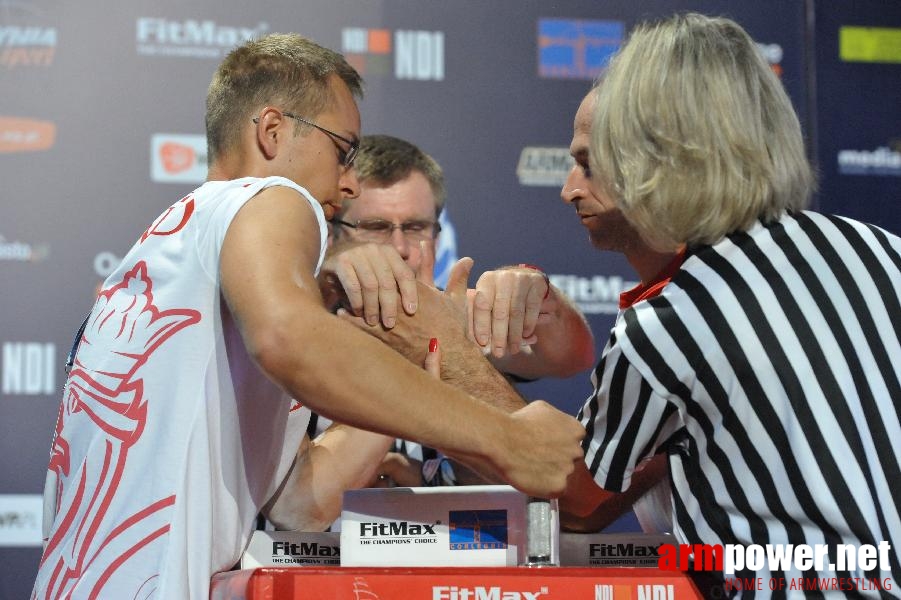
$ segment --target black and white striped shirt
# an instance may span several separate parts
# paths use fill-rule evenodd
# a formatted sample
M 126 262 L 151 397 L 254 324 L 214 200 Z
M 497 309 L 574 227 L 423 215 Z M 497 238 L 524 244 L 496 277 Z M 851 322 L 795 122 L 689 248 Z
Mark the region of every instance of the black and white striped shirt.
M 867 544 L 890 543 L 890 571 L 870 571 L 866 577 L 892 578 L 892 594 L 899 595 L 901 526 L 901 239 L 882 230 L 848 219 L 805 212 L 728 237 L 713 246 L 693 250 L 662 294 L 621 312 L 594 376 L 595 391 L 579 415 L 588 432 L 584 444 L 587 465 L 600 486 L 617 492 L 627 487 L 635 464 L 658 449 L 670 453 L 675 533 L 683 544 Z M 739 577 L 793 577 L 802 573 L 739 573 Z M 824 571 L 823 577 L 844 576 Z

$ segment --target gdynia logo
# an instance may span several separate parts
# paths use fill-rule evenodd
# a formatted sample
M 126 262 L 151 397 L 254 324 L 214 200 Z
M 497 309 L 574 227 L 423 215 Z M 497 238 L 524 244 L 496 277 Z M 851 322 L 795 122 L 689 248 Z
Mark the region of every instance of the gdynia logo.
M 42 67 L 52 65 L 57 45 L 57 29 L 50 27 L 31 26 L 23 27 L 12 25 L 0 26 L 0 66 L 9 68 L 22 67 Z
M 360 541 L 361 545 L 378 544 L 392 544 L 397 545 L 417 543 L 437 543 L 437 534 L 434 529 L 439 523 L 432 524 L 412 523 L 405 521 L 392 521 L 388 522 L 366 522 L 360 523 Z
M 877 546 L 872 545 L 834 544 L 834 563 L 828 544 L 780 544 L 752 545 L 730 544 L 721 545 L 697 544 L 660 544 L 658 566 L 661 570 L 702 571 L 718 571 L 724 573 L 726 587 L 732 589 L 764 589 L 765 584 L 769 589 L 810 590 L 867 590 L 892 589 L 891 578 L 880 579 L 863 577 L 863 573 L 877 568 L 888 573 L 891 567 L 889 558 L 890 544 L 882 540 Z M 818 573 L 829 571 L 850 574 L 839 577 L 794 577 L 789 579 L 774 577 L 767 583 L 762 578 L 729 577 L 738 571 L 807 572 L 812 569 Z

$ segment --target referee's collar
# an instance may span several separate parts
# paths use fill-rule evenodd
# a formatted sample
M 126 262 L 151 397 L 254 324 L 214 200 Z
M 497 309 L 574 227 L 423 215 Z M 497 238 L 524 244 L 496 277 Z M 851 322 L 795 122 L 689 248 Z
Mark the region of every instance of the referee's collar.
M 686 249 L 683 247 L 657 276 L 647 283 L 640 283 L 634 287 L 621 293 L 619 299 L 619 306 L 620 310 L 628 308 L 640 301 L 652 298 L 660 294 L 663 289 L 678 271 L 686 258 Z

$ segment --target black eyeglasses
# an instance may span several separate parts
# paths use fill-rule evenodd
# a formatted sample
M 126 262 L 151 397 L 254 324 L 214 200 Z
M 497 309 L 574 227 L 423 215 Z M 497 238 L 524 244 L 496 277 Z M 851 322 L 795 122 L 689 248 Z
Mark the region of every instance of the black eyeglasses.
M 282 115 L 292 118 L 315 128 L 327 135 L 328 135 L 338 150 L 340 163 L 347 169 L 352 166 L 359 150 L 360 140 L 352 140 L 301 117 L 289 112 L 283 112 Z M 339 140 L 349 145 L 349 149 L 346 150 L 335 140 Z M 252 119 L 254 123 L 259 123 L 259 116 Z
M 434 239 L 442 229 L 437 221 L 421 220 L 411 220 L 398 224 L 382 219 L 375 219 L 359 220 L 352 223 L 336 218 L 331 222 L 354 229 L 358 238 L 368 241 L 383 243 L 388 241 L 395 229 L 399 229 L 406 238 L 414 241 Z

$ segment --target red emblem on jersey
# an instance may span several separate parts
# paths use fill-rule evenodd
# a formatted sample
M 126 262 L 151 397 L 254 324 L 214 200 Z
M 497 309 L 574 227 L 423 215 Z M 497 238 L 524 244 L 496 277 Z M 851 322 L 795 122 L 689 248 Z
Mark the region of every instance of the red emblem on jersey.
M 171 206 L 159 216 L 141 236 L 140 241 L 142 243 L 149 237 L 153 235 L 160 236 L 166 236 L 175 234 L 185 227 L 193 213 L 195 204 L 193 196 L 189 194 Z
M 60 410 L 49 468 L 56 475 L 57 516 L 41 562 L 41 571 L 51 570 L 52 575 L 46 589 L 46 598 L 67 598 L 76 584 L 91 597 L 101 597 L 104 584 L 132 556 L 168 531 L 170 526 L 160 511 L 175 503 L 174 496 L 159 499 L 129 515 L 117 515 L 115 524 L 104 523 L 127 463 L 129 449 L 140 439 L 146 425 L 148 400 L 144 398 L 141 370 L 156 351 L 178 332 L 200 321 L 201 315 L 197 310 L 181 309 L 160 310 L 154 303 L 151 280 L 145 262 L 139 262 L 117 285 L 100 293 L 82 338 Z M 102 452 L 90 452 L 83 464 L 70 465 L 70 445 L 67 426 L 83 430 L 86 426 L 99 428 L 103 435 L 92 439 L 95 450 L 101 444 Z M 97 536 L 102 524 L 107 534 Z M 63 488 L 67 486 L 76 486 L 75 491 Z

